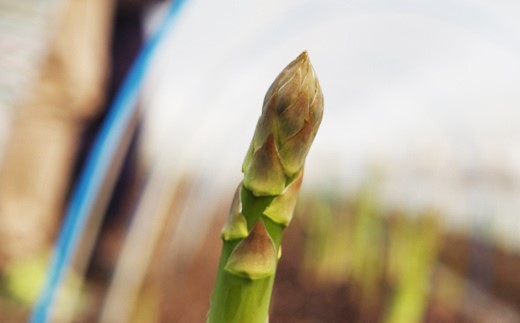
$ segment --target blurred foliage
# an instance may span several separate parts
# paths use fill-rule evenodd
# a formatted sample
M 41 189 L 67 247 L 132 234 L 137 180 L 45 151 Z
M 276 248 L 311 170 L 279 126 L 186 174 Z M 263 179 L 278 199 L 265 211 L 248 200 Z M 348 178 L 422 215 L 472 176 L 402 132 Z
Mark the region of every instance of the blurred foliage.
M 3 272 L 0 291 L 0 312 L 4 310 L 8 322 L 18 322 L 25 321 L 28 312 L 35 303 L 43 285 L 45 276 L 47 273 L 49 257 L 47 252 L 33 257 L 22 258 L 12 262 L 8 263 Z M 55 318 L 65 322 L 75 315 L 76 311 L 84 312 L 86 304 L 86 295 L 82 295 L 82 280 L 78 274 L 71 270 L 66 276 L 64 284 L 56 301 L 58 310 L 53 314 Z M 19 316 L 24 317 L 23 319 L 13 319 Z M 0 322 L 4 322 L 1 317 L 0 315 Z
M 424 210 L 417 213 L 389 209 L 382 206 L 374 185 L 366 185 L 356 195 L 345 198 L 329 192 L 320 196 L 310 195 L 300 203 L 298 218 L 303 231 L 303 282 L 317 282 L 318 286 L 346 286 L 349 295 L 345 302 L 355 306 L 358 313 L 348 321 L 397 323 L 406 322 L 458 322 L 462 319 L 471 322 L 519 322 L 520 314 L 513 304 L 518 302 L 519 289 L 515 287 L 504 288 L 507 282 L 516 286 L 514 276 L 493 274 L 520 266 L 516 253 L 509 252 L 510 257 L 495 260 L 494 255 L 505 253 L 491 241 L 483 242 L 481 237 L 459 232 L 455 236 L 443 226 L 441 214 L 433 210 Z M 502 289 L 491 289 L 491 282 Z M 500 298 L 496 294 L 508 296 Z
M 9 263 L 5 269 L 5 282 L 6 292 L 16 301 L 27 306 L 31 306 L 36 300 L 45 277 L 45 272 L 47 264 L 47 257 L 40 256 L 38 257 L 33 257 Z
M 517 277 L 520 260 L 518 253 L 501 249 L 489 241 L 470 235 L 473 231 L 462 233 L 447 232 L 440 214 L 432 210 L 415 213 L 383 207 L 375 187 L 367 186 L 354 195 L 346 197 L 329 192 L 315 192 L 301 198 L 296 211 L 295 222 L 284 241 L 283 263 L 278 269 L 277 279 L 286 279 L 282 283 L 271 314 L 272 322 L 299 322 L 303 317 L 309 322 L 407 322 L 518 322 L 520 318 L 520 281 Z M 215 231 L 206 237 L 205 247 L 184 265 L 190 270 L 171 270 L 179 266 L 179 262 L 172 260 L 161 269 L 158 261 L 149 263 L 152 272 L 165 270 L 168 274 L 149 277 L 132 312 L 135 322 L 194 322 L 205 317 L 219 248 L 214 242 L 220 234 L 219 225 L 215 225 Z M 43 274 L 44 258 L 11 264 L 4 270 L 0 290 L 0 322 L 23 322 Z M 79 277 L 72 275 L 64 298 L 71 303 L 62 308 L 76 308 L 74 322 L 95 322 L 106 296 L 107 281 L 96 281 L 88 277 L 84 289 L 79 284 Z M 217 212 L 224 217 L 228 209 L 224 207 Z M 72 304 L 75 297 L 79 302 Z
M 339 199 L 328 197 L 312 199 L 304 208 L 311 211 L 304 212 L 303 223 L 305 234 L 305 256 L 304 262 L 305 274 L 324 284 L 352 283 L 355 296 L 359 300 L 361 315 L 370 316 L 380 305 L 384 304 L 383 322 L 421 322 L 426 309 L 433 270 L 438 251 L 440 233 L 437 216 L 432 212 L 419 215 L 412 215 L 401 212 L 387 215 L 378 204 L 375 192 L 367 186 L 353 200 Z

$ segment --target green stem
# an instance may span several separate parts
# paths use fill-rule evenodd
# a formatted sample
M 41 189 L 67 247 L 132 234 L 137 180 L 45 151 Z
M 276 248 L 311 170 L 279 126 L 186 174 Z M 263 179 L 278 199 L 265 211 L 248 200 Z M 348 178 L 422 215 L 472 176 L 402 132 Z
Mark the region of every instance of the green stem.
M 268 91 L 264 100 L 264 105 L 250 147 L 243 164 L 244 179 L 235 193 L 228 219 L 222 231 L 223 247 L 214 291 L 208 316 L 208 323 L 266 323 L 277 264 L 280 253 L 280 246 L 283 229 L 290 223 L 302 181 L 305 158 L 318 129 L 323 114 L 323 97 L 318 81 L 310 63 L 307 53 L 303 52 L 280 73 Z
M 267 322 L 267 317 L 275 275 L 273 274 L 265 278 L 252 280 L 248 278 L 238 276 L 229 272 L 224 269 L 230 255 L 240 240 L 233 240 L 229 241 L 224 241 L 215 287 L 211 300 L 211 308 L 208 317 L 208 323 L 263 323 Z M 263 211 L 272 203 L 273 197 L 256 197 L 247 189 L 242 187 L 242 211 L 247 221 L 249 232 L 258 220 L 262 220 L 278 251 L 280 247 L 282 234 L 284 227 L 272 221 L 263 215 Z

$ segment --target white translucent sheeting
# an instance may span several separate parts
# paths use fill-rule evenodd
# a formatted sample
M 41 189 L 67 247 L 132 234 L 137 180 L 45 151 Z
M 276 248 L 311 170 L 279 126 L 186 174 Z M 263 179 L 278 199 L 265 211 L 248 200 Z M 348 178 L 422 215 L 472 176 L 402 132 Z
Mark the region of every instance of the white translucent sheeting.
M 322 125 L 307 161 L 304 189 L 333 185 L 344 192 L 353 191 L 375 171 L 382 174 L 381 191 L 386 203 L 416 210 L 432 207 L 440 209 L 451 225 L 484 223 L 490 234 L 520 246 L 520 229 L 518 193 L 520 186 L 520 35 L 519 4 L 505 1 L 331 1 L 187 1 L 184 12 L 154 63 L 143 98 L 145 107 L 144 154 L 151 164 L 158 159 L 166 160 L 168 173 L 189 172 L 210 180 L 223 171 L 222 182 L 214 184 L 215 194 L 236 184 L 240 178 L 240 166 L 252 135 L 266 90 L 279 72 L 303 50 L 307 50 L 320 80 L 325 97 L 325 112 Z

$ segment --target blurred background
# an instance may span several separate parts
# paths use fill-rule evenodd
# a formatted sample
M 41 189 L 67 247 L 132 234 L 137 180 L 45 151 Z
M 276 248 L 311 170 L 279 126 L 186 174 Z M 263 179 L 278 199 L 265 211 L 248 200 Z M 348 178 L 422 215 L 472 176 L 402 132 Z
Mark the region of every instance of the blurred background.
M 520 31 L 520 4 L 511 1 L 379 0 L 232 1 L 90 0 L 0 0 L 0 322 L 24 322 L 40 308 L 52 322 L 204 322 L 220 256 L 220 232 L 235 188 L 242 176 L 240 169 L 261 110 L 263 96 L 279 72 L 302 51 L 307 49 L 325 95 L 325 112 L 320 130 L 307 159 L 305 178 L 295 217 L 284 237 L 282 257 L 277 274 L 270 317 L 270 322 L 520 322 Z

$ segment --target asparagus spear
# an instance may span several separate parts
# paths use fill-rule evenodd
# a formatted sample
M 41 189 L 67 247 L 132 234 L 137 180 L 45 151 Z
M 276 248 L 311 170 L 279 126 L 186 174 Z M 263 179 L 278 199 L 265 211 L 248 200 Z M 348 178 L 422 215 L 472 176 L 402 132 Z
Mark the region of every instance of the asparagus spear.
M 207 323 L 266 323 L 277 263 L 281 253 L 281 244 L 282 233 L 291 220 L 303 176 L 304 161 L 321 121 L 323 110 L 323 97 L 319 83 L 306 52 L 303 52 L 280 73 L 269 89 L 265 97 L 261 114 L 249 149 L 242 167 L 244 178 L 237 188 L 228 219 L 222 230 L 223 247 Z

